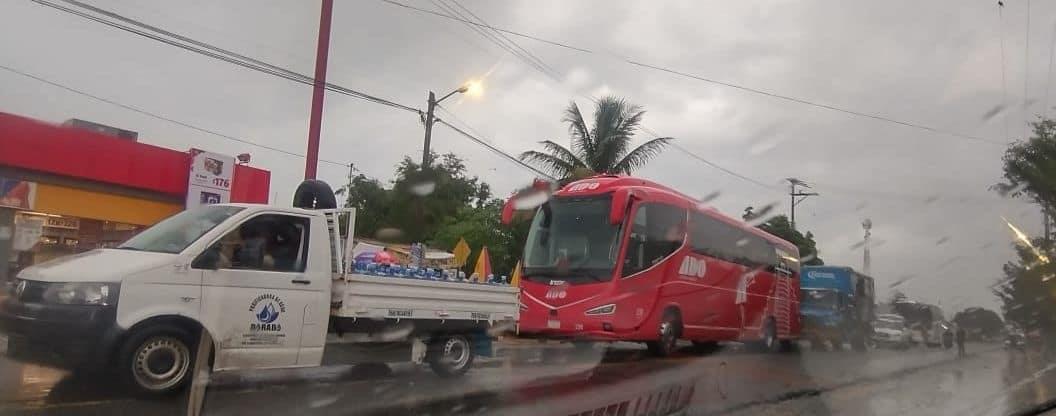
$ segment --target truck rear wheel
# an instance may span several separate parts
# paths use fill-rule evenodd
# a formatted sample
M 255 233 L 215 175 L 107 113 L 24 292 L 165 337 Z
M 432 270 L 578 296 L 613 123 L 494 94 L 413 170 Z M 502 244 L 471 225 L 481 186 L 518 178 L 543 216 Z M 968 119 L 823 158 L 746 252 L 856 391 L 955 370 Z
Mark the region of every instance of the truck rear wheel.
M 463 335 L 446 335 L 434 339 L 430 344 L 426 359 L 434 372 L 442 377 L 457 377 L 466 373 L 472 365 L 474 358 L 471 342 Z
M 163 395 L 175 393 L 186 386 L 191 377 L 195 351 L 191 346 L 193 337 L 179 327 L 163 325 L 144 329 L 136 332 L 123 345 L 120 356 L 121 362 L 120 371 L 125 383 L 137 393 L 144 395 Z

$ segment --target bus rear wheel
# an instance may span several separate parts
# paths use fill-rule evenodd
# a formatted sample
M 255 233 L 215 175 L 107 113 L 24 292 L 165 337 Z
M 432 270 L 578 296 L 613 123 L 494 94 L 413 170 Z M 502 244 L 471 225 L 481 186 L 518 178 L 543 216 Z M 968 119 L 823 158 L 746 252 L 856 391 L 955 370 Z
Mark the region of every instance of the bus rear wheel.
M 651 341 L 647 342 L 647 346 L 651 354 L 658 357 L 666 357 L 671 355 L 675 352 L 677 341 L 681 334 L 682 330 L 681 323 L 677 312 L 671 311 L 666 311 L 661 321 L 658 329 L 660 338 L 656 341 Z

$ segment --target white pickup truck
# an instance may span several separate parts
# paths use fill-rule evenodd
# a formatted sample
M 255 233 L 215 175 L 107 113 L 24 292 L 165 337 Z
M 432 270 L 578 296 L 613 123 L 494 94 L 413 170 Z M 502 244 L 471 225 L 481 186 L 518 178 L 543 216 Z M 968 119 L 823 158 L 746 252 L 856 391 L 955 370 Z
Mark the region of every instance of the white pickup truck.
M 0 329 L 8 338 L 7 354 L 15 359 L 73 369 L 114 369 L 138 392 L 157 394 L 172 392 L 185 386 L 191 376 L 199 337 L 206 333 L 213 342 L 211 361 L 214 371 L 320 366 L 325 363 L 425 361 L 441 376 L 460 375 L 469 369 L 475 354 L 490 354 L 492 334 L 512 327 L 519 315 L 518 289 L 508 286 L 346 274 L 337 217 L 347 211 L 354 225 L 354 210 L 333 209 L 333 194 L 323 182 L 307 181 L 298 189 L 295 205 L 307 194 L 311 209 L 244 204 L 208 205 L 184 211 L 148 228 L 117 248 L 94 250 L 33 266 L 21 272 L 8 295 L 0 298 Z

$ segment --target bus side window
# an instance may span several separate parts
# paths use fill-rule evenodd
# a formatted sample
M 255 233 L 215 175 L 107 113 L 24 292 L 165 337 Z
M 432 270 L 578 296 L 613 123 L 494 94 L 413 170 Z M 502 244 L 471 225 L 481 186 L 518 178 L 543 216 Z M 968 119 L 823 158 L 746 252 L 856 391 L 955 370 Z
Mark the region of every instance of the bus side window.
M 641 204 L 637 209 L 627 247 L 622 275 L 626 277 L 646 269 L 657 263 L 675 251 L 684 242 L 685 220 L 685 210 L 669 205 L 668 204 Z

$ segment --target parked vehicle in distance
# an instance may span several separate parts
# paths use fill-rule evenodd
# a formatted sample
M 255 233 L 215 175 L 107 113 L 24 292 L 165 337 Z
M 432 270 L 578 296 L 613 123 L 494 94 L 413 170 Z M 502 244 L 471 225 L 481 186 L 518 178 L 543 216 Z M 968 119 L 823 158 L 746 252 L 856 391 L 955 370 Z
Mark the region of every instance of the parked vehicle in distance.
M 913 337 L 914 343 L 921 343 L 929 347 L 939 347 L 945 345 L 944 334 L 951 329 L 952 325 L 945 321 L 942 309 L 936 305 L 929 304 L 912 301 L 903 301 L 894 304 L 895 311 L 904 318 L 907 326 L 914 332 Z M 952 341 L 949 345 L 952 346 Z
M 799 260 L 796 246 L 660 184 L 633 177 L 602 175 L 570 183 L 556 191 L 535 211 L 524 253 L 519 336 L 578 341 L 629 341 L 646 343 L 652 353 L 661 357 L 672 353 L 679 338 L 707 349 L 721 341 L 748 341 L 770 350 L 791 349 L 799 335 Z M 503 222 L 510 222 L 517 205 L 517 195 L 508 201 L 503 213 Z
M 183 211 L 145 230 L 115 249 L 100 249 L 36 265 L 21 272 L 13 293 L 0 304 L 0 328 L 9 338 L 8 355 L 17 359 L 77 369 L 93 365 L 116 371 L 132 387 L 145 394 L 171 393 L 185 386 L 191 377 L 200 334 L 208 334 L 213 341 L 212 367 L 215 371 L 316 366 L 326 363 L 425 361 L 441 376 L 458 376 L 468 370 L 475 354 L 490 354 L 491 332 L 513 324 L 518 315 L 517 289 L 509 286 L 349 274 L 342 255 L 337 215 L 349 211 L 354 225 L 354 209 L 334 209 L 334 193 L 321 181 L 304 181 L 294 199 L 296 206 L 312 207 L 316 200 L 322 209 L 289 208 L 266 205 L 240 204 L 207 205 Z
M 909 347 L 911 343 L 911 336 L 910 332 L 905 326 L 904 318 L 896 314 L 878 314 L 874 325 L 873 342 L 879 347 L 884 347 L 898 349 L 904 349 Z
M 803 328 L 803 337 L 810 340 L 812 345 L 819 346 L 826 341 L 830 342 L 835 350 L 841 349 L 844 342 L 849 342 L 856 351 L 864 351 L 873 336 L 873 323 L 875 319 L 874 282 L 872 278 L 860 273 L 849 267 L 837 266 L 806 266 L 802 268 L 801 291 L 801 309 Z

